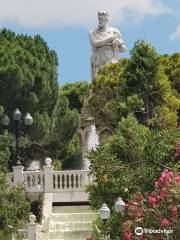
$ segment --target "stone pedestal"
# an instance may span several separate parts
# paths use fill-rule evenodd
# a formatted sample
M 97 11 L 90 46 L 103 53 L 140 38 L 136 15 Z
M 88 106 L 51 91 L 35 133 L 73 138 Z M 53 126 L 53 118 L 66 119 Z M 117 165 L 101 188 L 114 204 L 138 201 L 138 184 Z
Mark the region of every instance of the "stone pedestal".
M 53 191 L 53 168 L 55 167 L 51 166 L 52 160 L 50 158 L 46 158 L 45 162 L 46 164 L 46 166 L 44 166 L 44 180 L 45 178 L 44 189 L 45 193 L 52 193 Z
M 82 159 L 82 169 L 84 169 L 88 170 L 89 168 L 90 163 L 88 160 L 88 152 L 95 148 L 94 147 L 88 146 L 89 139 L 92 133 L 92 129 L 93 131 L 95 136 L 94 140 L 97 140 L 98 137 L 96 133 L 95 126 L 95 121 L 94 117 L 91 116 L 88 112 L 86 108 L 87 107 L 84 107 L 81 112 L 81 127 L 79 132 L 80 138 L 81 147 Z M 93 141 L 93 139 L 90 140 Z
M 35 222 L 36 220 L 35 214 L 34 216 L 33 214 L 29 216 L 29 221 L 31 222 L 29 222 L 27 227 L 28 229 L 28 239 L 31 240 L 39 240 L 38 237 L 38 231 L 39 233 L 38 224 Z

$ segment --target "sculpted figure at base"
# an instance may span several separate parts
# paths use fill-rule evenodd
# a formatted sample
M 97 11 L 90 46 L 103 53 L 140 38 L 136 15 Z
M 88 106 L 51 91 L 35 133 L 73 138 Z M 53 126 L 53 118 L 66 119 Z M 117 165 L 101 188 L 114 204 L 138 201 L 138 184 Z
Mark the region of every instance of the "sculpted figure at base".
M 100 67 L 108 63 L 114 63 L 118 61 L 120 57 L 119 56 L 119 52 L 124 52 L 126 49 L 125 44 L 118 29 L 110 26 L 108 24 L 109 13 L 105 11 L 101 11 L 99 12 L 98 13 L 98 18 L 99 22 L 98 27 L 93 30 L 91 30 L 89 34 L 90 42 L 92 47 L 91 66 L 91 75 L 93 78 L 95 74 Z

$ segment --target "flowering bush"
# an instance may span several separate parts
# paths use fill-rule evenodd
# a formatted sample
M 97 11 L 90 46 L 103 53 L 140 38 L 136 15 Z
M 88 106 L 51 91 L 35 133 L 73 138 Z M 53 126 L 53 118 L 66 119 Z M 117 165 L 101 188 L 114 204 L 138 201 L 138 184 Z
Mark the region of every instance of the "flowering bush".
M 180 239 L 180 231 L 178 234 L 180 223 L 179 205 L 180 203 L 180 176 L 179 176 L 171 171 L 166 169 L 161 174 L 160 178 L 154 182 L 154 191 L 143 195 L 140 193 L 136 193 L 131 200 L 127 202 L 125 215 L 122 226 L 123 227 L 122 238 L 124 240 L 140 239 L 143 240 L 156 239 L 160 240 L 171 239 L 173 240 Z M 163 231 L 160 233 L 155 233 L 151 234 L 146 231 L 139 236 L 135 233 L 136 227 L 141 227 L 144 229 L 159 230 Z M 163 230 L 167 230 L 171 233 L 164 233 Z

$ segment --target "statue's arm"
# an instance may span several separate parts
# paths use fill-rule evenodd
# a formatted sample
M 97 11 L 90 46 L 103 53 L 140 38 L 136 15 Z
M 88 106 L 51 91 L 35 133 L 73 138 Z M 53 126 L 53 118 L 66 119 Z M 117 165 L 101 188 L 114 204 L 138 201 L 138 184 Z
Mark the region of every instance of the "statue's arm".
M 117 37 L 115 41 L 117 41 L 117 43 L 119 46 L 119 52 L 125 52 L 126 51 L 126 47 L 121 35 L 120 31 L 117 29 L 116 30 L 116 35 Z
M 108 44 L 108 43 L 112 43 L 114 39 L 114 36 L 110 35 L 112 36 L 107 36 L 107 37 L 101 40 L 97 40 L 95 36 L 92 32 L 90 32 L 89 37 L 91 43 L 94 48 L 97 48 L 102 47 Z

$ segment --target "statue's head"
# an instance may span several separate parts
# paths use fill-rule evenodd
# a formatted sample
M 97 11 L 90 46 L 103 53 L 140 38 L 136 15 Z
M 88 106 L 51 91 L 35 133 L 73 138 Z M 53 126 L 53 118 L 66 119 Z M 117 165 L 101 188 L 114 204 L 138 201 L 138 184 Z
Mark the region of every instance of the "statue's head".
M 99 11 L 98 14 L 99 26 L 98 24 L 99 28 L 102 28 L 106 26 L 108 22 L 109 17 L 109 13 L 106 11 Z

